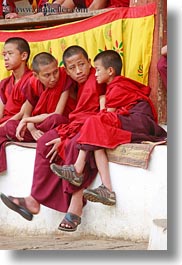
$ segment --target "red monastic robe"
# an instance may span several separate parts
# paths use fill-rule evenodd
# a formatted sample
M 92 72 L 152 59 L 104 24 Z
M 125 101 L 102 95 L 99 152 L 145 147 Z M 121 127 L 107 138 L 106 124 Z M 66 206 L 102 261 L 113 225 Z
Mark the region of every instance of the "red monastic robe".
M 113 7 L 111 8 L 120 7 L 129 7 L 130 5 L 130 0 L 109 0 L 108 7 Z
M 121 76 L 117 76 L 107 87 L 106 96 L 106 109 L 102 111 L 98 114 L 92 117 L 88 118 L 80 132 L 80 136 L 78 139 L 78 144 L 84 144 L 102 147 L 107 148 L 114 148 L 120 144 L 127 143 L 131 142 L 131 138 L 132 134 L 131 131 L 123 130 L 122 126 L 121 121 L 117 116 L 130 116 L 129 110 L 133 108 L 139 101 L 143 100 L 149 103 L 151 107 L 155 121 L 157 118 L 156 113 L 152 103 L 150 99 L 149 100 L 150 88 L 131 79 Z M 107 108 L 116 108 L 116 112 L 107 112 Z
M 3 15 L 3 10 L 2 6 L 3 0 L 0 0 L 0 19 Z
M 71 78 L 67 76 L 66 72 L 64 68 L 59 68 L 60 76 L 59 81 L 54 88 L 49 88 L 45 89 L 40 81 L 33 76 L 30 78 L 29 83 L 27 94 L 27 98 L 34 108 L 33 115 L 37 115 L 45 113 L 50 113 L 54 112 L 61 95 L 63 91 L 71 89 L 72 86 L 75 85 Z M 0 172 L 5 171 L 7 168 L 5 145 L 6 142 L 11 139 L 11 140 L 18 141 L 16 137 L 16 129 L 20 121 L 10 120 L 0 129 Z M 76 100 L 70 99 L 68 97 L 68 106 L 66 106 L 63 115 L 55 114 L 50 116 L 42 122 L 38 124 L 36 124 L 36 128 L 44 132 L 46 132 L 56 127 L 60 124 L 64 123 L 68 123 L 68 115 L 70 111 L 74 110 L 76 104 Z M 24 137 L 24 142 L 33 142 L 35 141 L 32 136 L 30 132 L 26 129 Z
M 9 132 L 13 133 L 15 136 L 16 130 L 17 129 L 11 130 L 11 128 L 10 127 L 7 131 L 6 128 L 5 128 L 10 121 L 8 121 L 10 118 L 19 112 L 22 106 L 27 99 L 31 101 L 33 101 L 30 95 L 32 95 L 33 94 L 31 90 L 30 84 L 30 80 L 32 76 L 32 72 L 27 68 L 26 68 L 25 72 L 21 79 L 18 83 L 14 85 L 14 77 L 12 74 L 10 77 L 3 79 L 0 83 L 0 97 L 2 101 L 5 106 L 4 111 L 4 116 L 1 120 L 0 118 L 0 123 L 7 121 L 7 122 L 4 126 L 0 127 L 0 172 L 2 172 L 7 169 L 6 158 L 5 145 L 8 140 L 8 136 Z M 17 123 L 20 121 L 16 121 L 10 120 Z
M 78 94 L 77 105 L 74 111 L 70 113 L 69 117 L 70 123 L 67 125 L 61 125 L 61 126 L 57 128 L 60 139 L 61 137 L 60 151 L 59 155 L 64 159 L 64 140 L 67 140 L 71 138 L 77 134 L 80 130 L 82 126 L 85 122 L 87 118 L 93 115 L 97 112 L 99 111 L 99 95 L 103 94 L 105 86 L 103 85 L 98 85 L 95 78 L 95 69 L 91 68 L 90 76 L 89 77 L 86 83 L 87 84 L 80 84 L 78 88 Z
M 46 206 L 51 208 L 62 212 L 66 212 L 69 206 L 72 195 L 72 193 L 81 189 L 89 186 L 95 177 L 97 173 L 97 169 L 92 167 L 92 163 L 87 163 L 84 170 L 84 182 L 81 187 L 77 187 L 73 185 L 66 181 L 59 178 L 51 171 L 50 166 L 49 158 L 45 158 L 47 154 L 53 146 L 46 146 L 45 143 L 46 143 L 60 136 L 61 136 L 62 143 L 60 147 L 62 152 L 59 162 L 61 164 L 71 164 L 75 162 L 77 158 L 78 154 L 77 144 L 76 142 L 78 133 L 81 127 L 89 116 L 93 115 L 99 111 L 99 95 L 102 93 L 101 86 L 96 83 L 95 76 L 95 71 L 92 67 L 89 77 L 85 83 L 79 86 L 78 93 L 78 99 L 76 108 L 69 116 L 71 121 L 69 125 L 65 126 L 60 126 L 56 129 L 49 131 L 42 136 L 37 142 L 36 155 L 34 169 L 33 182 L 32 186 L 31 195 L 40 203 Z
M 43 88 L 43 86 L 40 81 L 33 77 L 31 81 L 31 85 L 35 91 L 38 87 L 42 87 L 42 91 L 43 91 L 32 113 L 33 116 L 39 115 L 43 113 L 51 113 L 55 111 L 57 105 L 61 95 L 64 91 L 69 90 L 74 86 L 74 84 L 72 80 L 66 73 L 65 68 L 61 67 L 59 68 L 60 76 L 59 80 L 55 87 L 51 88 Z M 64 116 L 68 116 L 71 111 L 73 111 L 76 105 L 76 100 L 72 101 L 70 97 L 69 97 L 63 113 Z
M 0 119 L 0 124 L 6 121 L 19 112 L 24 102 L 26 101 L 29 87 L 29 80 L 32 75 L 32 73 L 27 67 L 25 71 L 25 72 L 21 79 L 17 82 L 19 83 L 14 84 L 14 74 L 9 77 L 4 79 L 0 82 L 0 97 L 2 101 L 5 106 L 4 110 L 4 114 L 3 118 Z

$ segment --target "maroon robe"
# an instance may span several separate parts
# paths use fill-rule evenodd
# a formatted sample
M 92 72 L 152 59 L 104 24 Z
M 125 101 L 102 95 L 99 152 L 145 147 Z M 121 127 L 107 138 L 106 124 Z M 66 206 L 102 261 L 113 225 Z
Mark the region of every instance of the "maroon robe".
M 3 0 L 0 0 L 0 18 L 3 17 L 3 5 L 2 7 Z
M 106 148 L 114 148 L 121 144 L 128 143 L 135 141 L 149 140 L 153 139 L 154 141 L 163 140 L 166 138 L 166 134 L 164 130 L 156 124 L 157 118 L 156 113 L 153 105 L 150 99 L 149 100 L 150 88 L 131 79 L 121 76 L 117 76 L 107 87 L 106 96 L 106 108 L 96 115 L 88 118 L 80 132 L 80 136 L 78 139 L 78 143 L 83 147 L 80 147 L 84 149 L 83 145 L 88 145 Z M 147 126 L 148 129 L 147 134 L 145 127 L 141 130 L 142 119 L 146 120 L 146 115 L 145 110 L 148 106 L 150 110 L 150 114 L 147 118 L 148 123 Z M 154 130 L 151 130 L 151 124 L 156 125 L 155 127 L 159 129 L 158 132 L 156 128 L 157 135 L 154 135 Z M 115 112 L 107 112 L 107 108 L 116 108 Z M 132 115 L 135 109 L 138 111 L 138 115 Z M 135 119 L 131 119 L 131 116 L 136 118 Z M 135 130 L 132 129 L 135 124 Z M 136 138 L 138 133 L 138 139 Z M 142 109 L 140 110 L 140 105 Z
M 5 146 L 6 148 L 6 143 L 12 141 L 19 141 L 16 137 L 16 129 L 19 123 L 19 121 L 17 120 L 10 120 L 2 127 L 0 127 L 0 173 L 6 170 L 7 170 L 7 164 L 6 153 Z M 57 114 L 53 114 L 47 118 L 41 123 L 36 126 L 37 128 L 38 129 L 44 132 L 46 132 L 58 126 L 58 124 L 65 123 L 69 122 L 68 118 L 67 118 L 62 115 Z M 23 143 L 24 142 L 35 142 L 31 134 L 27 129 L 25 132 Z
M 162 81 L 164 85 L 165 89 L 167 89 L 167 57 L 166 55 L 162 55 L 159 60 L 157 64 L 157 68 L 160 74 Z
M 45 113 L 50 113 L 54 112 L 61 95 L 65 91 L 71 89 L 75 84 L 66 73 L 65 68 L 59 68 L 60 73 L 60 77 L 58 82 L 54 88 L 49 88 L 45 89 L 42 84 L 39 80 L 32 76 L 29 83 L 30 90 L 27 93 L 27 98 L 32 105 L 33 106 L 37 103 L 33 111 L 33 116 L 38 115 Z M 7 167 L 6 155 L 5 146 L 6 142 L 11 140 L 14 141 L 20 141 L 16 137 L 16 129 L 20 121 L 10 120 L 2 127 L 0 127 L 0 172 L 6 171 Z M 68 98 L 68 106 L 66 105 L 63 115 L 55 114 L 50 116 L 40 123 L 35 126 L 38 129 L 44 132 L 46 132 L 56 127 L 60 124 L 64 123 L 68 123 L 68 115 L 70 111 L 74 110 L 76 104 L 76 100 L 72 100 L 71 98 Z M 23 142 L 35 142 L 35 141 L 30 132 L 26 129 Z
M 69 206 L 72 195 L 75 191 L 88 187 L 95 177 L 97 173 L 97 170 L 90 161 L 86 165 L 84 173 L 84 183 L 79 187 L 74 186 L 68 182 L 57 177 L 50 169 L 50 164 L 49 159 L 45 157 L 52 147 L 44 144 L 56 138 L 61 137 L 62 143 L 60 147 L 61 151 L 61 157 L 58 155 L 59 164 L 71 164 L 76 161 L 78 154 L 78 150 L 76 146 L 77 134 L 87 118 L 91 115 L 93 115 L 99 111 L 99 96 L 102 91 L 100 90 L 101 86 L 96 83 L 95 76 L 95 71 L 92 67 L 89 77 L 85 83 L 79 86 L 78 93 L 78 99 L 76 108 L 70 115 L 69 117 L 71 121 L 67 126 L 61 126 L 46 133 L 38 140 L 37 145 L 32 187 L 31 194 L 39 203 L 51 208 L 62 212 L 66 212 Z M 88 158 L 93 159 L 93 156 Z

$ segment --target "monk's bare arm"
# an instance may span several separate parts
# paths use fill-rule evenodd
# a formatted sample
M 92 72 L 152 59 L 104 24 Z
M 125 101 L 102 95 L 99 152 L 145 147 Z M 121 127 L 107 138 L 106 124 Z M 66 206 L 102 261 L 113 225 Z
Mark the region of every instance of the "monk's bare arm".
M 69 90 L 65 91 L 62 93 L 57 105 L 54 113 L 57 114 L 63 114 L 65 108 L 69 95 L 69 91 L 67 91 Z
M 116 108 L 107 108 L 107 112 L 112 112 L 116 111 Z
M 100 110 L 105 109 L 105 95 L 101 95 L 100 98 Z
M 33 123 L 35 124 L 43 122 L 46 118 L 54 114 L 63 114 L 66 104 L 68 99 L 69 93 L 70 92 L 66 91 L 64 92 L 63 92 L 60 98 L 56 107 L 55 111 L 51 113 L 45 113 L 38 115 L 29 117 L 28 114 L 26 117 L 24 114 L 24 118 L 21 121 L 21 123 Z
M 18 140 L 22 141 L 24 136 L 27 125 L 26 121 L 25 123 L 24 120 L 24 119 L 30 116 L 31 116 L 31 115 L 33 108 L 33 107 L 28 100 L 26 100 L 21 109 L 22 114 L 22 118 L 18 126 L 17 127 L 16 132 L 16 136 Z

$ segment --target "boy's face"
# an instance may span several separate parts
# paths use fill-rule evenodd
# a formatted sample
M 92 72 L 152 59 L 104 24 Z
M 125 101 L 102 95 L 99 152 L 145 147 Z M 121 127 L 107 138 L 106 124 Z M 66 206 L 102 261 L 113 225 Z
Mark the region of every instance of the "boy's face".
M 66 59 L 66 63 L 65 67 L 68 75 L 75 81 L 80 84 L 85 82 L 87 80 L 90 73 L 91 64 L 89 59 L 88 61 L 81 52 L 78 54 L 74 55 Z
M 56 61 L 53 61 L 53 62 L 47 65 L 40 65 L 39 68 L 39 73 L 34 72 L 34 76 L 38 79 L 39 79 L 42 84 L 47 88 L 51 88 L 55 87 L 59 80 L 59 69 Z
M 9 43 L 4 46 L 4 47 L 2 55 L 4 56 L 4 60 L 5 66 L 7 70 L 15 70 L 19 68 L 21 65 L 23 61 L 23 63 L 25 62 L 27 58 L 27 54 L 26 52 L 20 53 L 21 52 L 17 49 L 17 45 L 13 43 Z
M 113 69 L 110 67 L 107 69 L 103 66 L 102 61 L 99 59 L 95 61 L 94 64 L 96 72 L 95 74 L 97 82 L 100 84 L 104 83 L 109 84 L 113 79 Z

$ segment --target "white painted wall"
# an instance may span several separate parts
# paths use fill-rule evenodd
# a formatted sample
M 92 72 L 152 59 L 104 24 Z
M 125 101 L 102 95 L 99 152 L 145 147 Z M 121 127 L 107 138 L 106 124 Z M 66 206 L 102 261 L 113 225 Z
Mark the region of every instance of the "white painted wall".
M 83 212 L 82 223 L 78 228 L 76 233 L 85 234 L 90 234 L 102 236 L 118 237 L 133 240 L 148 240 L 153 219 L 160 218 L 167 218 L 167 145 L 155 147 L 152 153 L 148 170 L 123 165 L 119 165 L 109 162 L 113 188 L 117 196 L 117 202 L 116 206 L 106 206 L 96 203 L 88 202 Z M 20 197 L 29 195 L 31 187 L 33 169 L 35 153 L 35 149 L 25 148 L 13 145 L 6 147 L 8 164 L 8 171 L 4 174 L 0 174 L 0 191 L 6 194 Z M 0 201 L 0 233 L 13 234 L 23 233 L 28 234 L 51 233 L 62 233 L 57 228 L 64 215 L 64 214 L 47 208 L 43 206 L 39 215 L 35 216 L 32 222 L 27 221 L 16 213 L 10 210 Z M 92 186 L 94 187 L 100 185 L 100 179 L 98 175 Z

